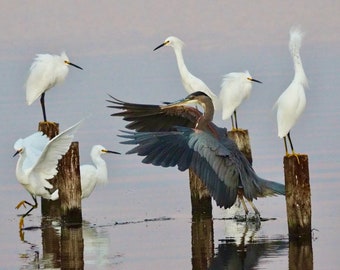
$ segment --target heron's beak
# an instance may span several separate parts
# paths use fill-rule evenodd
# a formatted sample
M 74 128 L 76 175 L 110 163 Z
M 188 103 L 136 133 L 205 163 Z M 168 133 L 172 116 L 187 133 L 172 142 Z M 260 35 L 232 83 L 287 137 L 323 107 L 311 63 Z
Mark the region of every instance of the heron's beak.
M 170 42 L 166 41 L 168 42 L 165 42 L 161 44 L 152 50 L 154 51 L 168 44 Z
M 120 156 L 121 153 L 114 151 L 108 150 L 104 149 L 106 150 L 101 150 L 106 153 L 119 154 Z
M 79 66 L 68 61 L 65 61 L 66 64 L 70 65 L 79 69 L 83 70 L 84 69 Z
M 161 107 L 165 109 L 168 108 L 176 107 L 188 104 L 196 104 L 199 102 L 195 99 L 188 98 L 191 96 L 189 94 L 189 96 L 183 99 L 173 102 L 165 102 L 166 105 L 162 106 Z
M 248 80 L 259 83 L 263 83 L 261 81 L 254 79 L 250 77 L 251 78 L 247 78 Z

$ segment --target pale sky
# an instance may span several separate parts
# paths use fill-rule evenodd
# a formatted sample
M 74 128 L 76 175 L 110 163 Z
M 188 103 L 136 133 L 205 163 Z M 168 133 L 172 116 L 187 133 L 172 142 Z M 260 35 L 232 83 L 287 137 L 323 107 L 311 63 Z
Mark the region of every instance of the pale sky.
M 329 42 L 336 44 L 340 44 L 340 19 L 338 15 L 340 8 L 340 1 L 269 1 L 264 0 L 254 1 L 199 1 L 195 0 L 183 1 L 102 1 L 82 0 L 84 1 L 1 1 L 0 20 L 1 29 L 0 42 L 0 59 L 6 60 L 15 57 L 29 57 L 33 54 L 45 51 L 59 53 L 63 48 L 74 55 L 85 55 L 133 53 L 149 50 L 170 35 L 175 35 L 182 38 L 187 43 L 191 44 L 191 50 L 222 50 L 246 45 L 253 46 L 262 46 L 267 43 L 286 43 L 288 30 L 293 25 L 300 24 L 309 35 L 308 42 L 315 44 Z

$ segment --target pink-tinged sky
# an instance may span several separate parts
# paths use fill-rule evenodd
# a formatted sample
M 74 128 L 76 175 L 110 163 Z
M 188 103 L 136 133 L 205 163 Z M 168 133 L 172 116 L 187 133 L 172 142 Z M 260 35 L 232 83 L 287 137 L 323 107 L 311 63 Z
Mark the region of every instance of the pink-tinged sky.
M 195 0 L 185 1 L 130 1 L 100 1 L 83 0 L 81 1 L 2 1 L 0 12 L 0 59 L 11 59 L 15 57 L 29 57 L 38 52 L 53 52 L 58 53 L 63 49 L 75 55 L 84 55 L 136 53 L 149 50 L 170 35 L 176 35 L 191 45 L 191 50 L 221 50 L 244 46 L 262 46 L 269 43 L 273 44 L 282 42 L 287 43 L 288 29 L 293 25 L 300 24 L 308 34 L 308 42 L 314 44 L 327 43 L 340 44 L 340 18 L 338 14 L 340 7 L 340 1 L 269 1 L 265 0 L 251 1 L 199 1 Z

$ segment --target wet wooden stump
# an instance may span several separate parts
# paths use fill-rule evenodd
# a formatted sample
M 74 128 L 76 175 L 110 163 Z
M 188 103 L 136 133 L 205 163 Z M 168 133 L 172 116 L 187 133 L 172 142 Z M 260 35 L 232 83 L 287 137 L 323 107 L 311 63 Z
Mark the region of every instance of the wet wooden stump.
M 213 221 L 211 217 L 205 217 L 201 215 L 193 215 L 192 220 L 191 230 L 192 240 L 192 263 L 193 269 L 202 270 L 208 269 L 213 259 L 214 255 L 214 238 L 213 225 Z
M 55 201 L 42 199 L 41 203 L 42 207 L 42 215 L 52 217 L 61 217 L 63 222 L 67 224 L 82 224 L 81 203 L 81 189 L 79 163 L 79 151 L 77 142 L 73 142 L 68 151 L 58 163 L 58 172 L 56 176 L 49 181 L 53 186 L 53 191 L 59 188 L 59 199 Z M 55 123 L 39 122 L 39 131 L 41 131 L 50 138 L 55 137 L 59 132 L 59 124 Z
M 289 239 L 302 241 L 303 240 L 310 241 L 311 237 L 311 196 L 309 178 L 308 156 L 300 154 L 299 153 L 298 158 L 295 156 L 285 156 L 283 161 L 284 165 L 285 186 L 286 196 L 287 219 L 289 234 Z
M 198 216 L 202 215 L 206 217 L 212 217 L 212 206 L 211 197 L 209 192 L 205 185 L 201 180 L 195 173 L 195 172 L 190 169 L 189 170 L 189 175 L 190 189 L 191 195 L 192 215 L 194 216 Z

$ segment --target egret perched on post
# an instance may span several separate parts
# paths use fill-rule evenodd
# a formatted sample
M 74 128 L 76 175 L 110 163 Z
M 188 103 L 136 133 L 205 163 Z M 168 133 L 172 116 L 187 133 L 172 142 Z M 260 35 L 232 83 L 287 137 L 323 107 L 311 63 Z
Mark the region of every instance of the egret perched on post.
M 184 42 L 178 38 L 173 36 L 170 36 L 161 44 L 154 49 L 154 51 L 164 46 L 169 46 L 173 48 L 176 56 L 178 67 L 182 81 L 182 83 L 186 91 L 190 94 L 194 92 L 199 91 L 203 92 L 209 96 L 213 101 L 214 106 L 216 110 L 220 108 L 220 102 L 218 98 L 209 88 L 204 82 L 189 72 L 185 64 L 182 51 L 183 45 L 184 47 Z
M 59 55 L 43 54 L 37 54 L 35 60 L 32 64 L 30 68 L 30 73 L 27 80 L 26 85 L 26 100 L 28 105 L 31 105 L 40 95 L 40 101 L 42 109 L 44 121 L 47 122 L 46 115 L 44 98 L 45 96 L 45 92 L 59 83 L 63 82 L 69 71 L 69 65 L 77 68 L 82 70 L 81 67 L 70 62 L 68 57 L 65 52 L 62 52 L 60 56 Z
M 81 189 L 82 191 L 81 199 L 89 197 L 92 192 L 97 184 L 103 184 L 107 183 L 108 179 L 108 175 L 106 163 L 104 159 L 100 156 L 107 153 L 120 154 L 119 152 L 112 151 L 107 149 L 101 145 L 94 145 L 91 150 L 91 158 L 94 165 L 90 164 L 85 164 L 80 166 Z
M 127 132 L 120 137 L 130 139 L 122 143 L 138 145 L 127 153 L 135 153 L 145 157 L 142 162 L 157 166 L 170 167 L 178 166 L 179 171 L 183 171 L 190 168 L 196 173 L 206 186 L 219 207 L 229 208 L 234 204 L 238 195 L 247 215 L 248 210 L 244 201 L 244 196 L 248 201 L 258 216 L 259 212 L 252 201 L 257 198 L 279 194 L 284 195 L 285 191 L 284 185 L 263 179 L 257 176 L 251 165 L 232 140 L 227 137 L 226 129 L 217 127 L 212 121 L 214 112 L 214 108 L 211 98 L 203 92 L 194 92 L 181 101 L 162 106 L 138 104 L 123 102 L 111 96 L 112 100 L 108 100 L 112 105 L 107 107 L 124 110 L 111 115 L 114 116 L 122 116 L 124 120 L 131 122 L 125 127 L 138 132 Z M 203 114 L 195 108 L 183 105 L 191 103 L 198 104 L 204 108 Z
M 222 119 L 225 120 L 229 119 L 231 116 L 232 126 L 232 130 L 237 130 L 238 128 L 236 109 L 240 106 L 243 101 L 249 97 L 251 92 L 252 86 L 252 82 L 263 83 L 260 81 L 252 78 L 249 72 L 245 71 L 246 72 L 234 72 L 226 74 L 223 79 L 221 86 L 221 89 L 219 97 L 222 105 Z
M 298 119 L 301 115 L 305 108 L 306 104 L 305 87 L 308 87 L 308 81 L 304 71 L 300 55 L 300 50 L 303 37 L 303 34 L 299 28 L 292 28 L 290 31 L 290 35 L 289 48 L 294 64 L 295 74 L 293 80 L 286 90 L 281 94 L 274 106 L 277 107 L 277 115 L 278 135 L 280 138 L 284 138 L 285 151 L 287 156 L 289 155 L 287 146 L 286 137 L 288 137 L 292 152 L 292 155 L 296 155 L 293 146 L 290 136 L 290 131 L 293 127 Z
M 16 207 L 17 209 L 26 204 L 31 206 L 31 209 L 22 216 L 20 222 L 20 229 L 23 225 L 23 220 L 32 210 L 38 206 L 36 196 L 40 196 L 46 199 L 55 200 L 58 198 L 58 189 L 51 194 L 47 189 L 52 189 L 53 187 L 48 180 L 53 178 L 57 173 L 58 162 L 68 150 L 73 140 L 75 134 L 82 120 L 74 125 L 50 140 L 48 137 L 41 132 L 37 132 L 23 139 L 21 138 L 16 141 L 14 145 L 16 152 L 13 156 L 19 155 L 16 167 L 16 175 L 17 179 L 32 196 L 34 204 L 24 200 L 19 203 Z
M 81 185 L 82 193 L 81 199 L 89 197 L 92 192 L 97 184 L 103 184 L 107 183 L 108 179 L 108 175 L 106 163 L 104 159 L 100 155 L 108 153 L 117 154 L 121 153 L 113 151 L 107 149 L 101 145 L 94 145 L 91 150 L 91 158 L 94 164 L 95 165 L 89 164 L 85 164 L 80 166 Z

